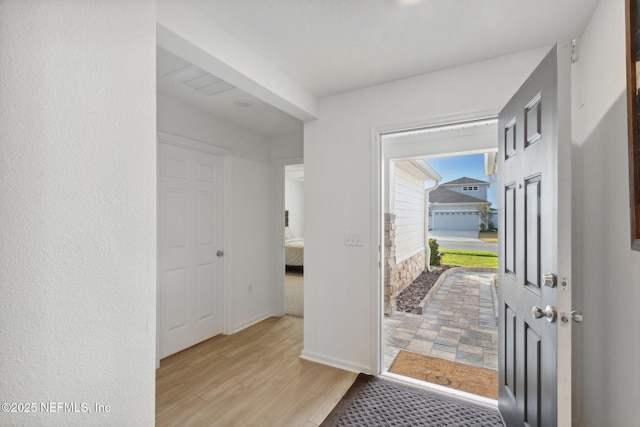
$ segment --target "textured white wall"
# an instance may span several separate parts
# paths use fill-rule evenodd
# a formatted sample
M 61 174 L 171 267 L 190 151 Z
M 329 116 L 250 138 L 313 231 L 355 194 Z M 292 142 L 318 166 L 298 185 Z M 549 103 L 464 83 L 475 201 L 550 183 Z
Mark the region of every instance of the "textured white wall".
M 540 49 L 381 85 L 325 98 L 320 101 L 318 120 L 305 124 L 305 288 L 305 357 L 368 373 L 372 368 L 372 343 L 375 339 L 376 326 L 372 320 L 372 293 L 379 291 L 372 270 L 371 245 L 378 245 L 371 238 L 371 146 L 371 128 L 410 125 L 419 121 L 446 122 L 453 117 L 475 118 L 498 113 L 549 49 Z M 363 246 L 344 246 L 344 232 L 362 232 Z M 460 147 L 451 145 L 450 150 L 456 150 Z
M 230 276 L 233 292 L 234 306 L 225 308 L 232 311 L 233 325 L 234 330 L 246 327 L 273 314 L 271 301 L 273 270 L 272 266 L 273 238 L 271 213 L 273 202 L 271 198 L 272 185 L 271 148 L 270 142 L 267 138 L 223 120 L 203 111 L 162 95 L 158 95 L 157 116 L 158 130 L 199 141 L 230 150 L 232 154 L 232 208 L 231 229 L 225 250 L 232 258 L 232 271 L 225 273 Z M 250 285 L 253 291 L 249 295 Z
M 573 328 L 580 334 L 576 349 L 576 383 L 582 394 L 581 415 L 576 421 L 576 425 L 593 426 L 629 426 L 638 424 L 640 393 L 640 340 L 634 326 L 637 322 L 637 307 L 640 300 L 640 252 L 630 250 L 629 174 L 628 170 L 626 94 L 624 0 L 605 0 L 600 3 L 580 41 L 580 58 L 573 68 L 573 125 L 575 170 L 573 180 L 576 184 L 574 204 L 576 240 L 573 251 L 578 274 L 574 279 L 574 306 L 584 312 L 584 323 Z
M 0 402 L 37 403 L 38 413 L 0 413 L 0 425 L 153 425 L 155 414 L 156 195 L 155 90 L 155 5 L 153 1 L 14 1 L 1 1 L 0 7 L 0 150 Z M 43 412 L 39 402 L 71 403 L 67 409 L 94 410 L 94 404 L 110 405 L 109 413 Z

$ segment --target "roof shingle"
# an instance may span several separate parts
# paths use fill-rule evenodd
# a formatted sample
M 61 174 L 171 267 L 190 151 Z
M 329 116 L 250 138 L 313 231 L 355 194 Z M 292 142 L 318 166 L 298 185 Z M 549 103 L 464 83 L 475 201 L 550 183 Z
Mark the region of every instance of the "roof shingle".
M 471 184 L 489 184 L 488 182 L 467 177 L 463 177 L 458 179 L 440 184 L 441 186 L 446 185 L 452 185 Z

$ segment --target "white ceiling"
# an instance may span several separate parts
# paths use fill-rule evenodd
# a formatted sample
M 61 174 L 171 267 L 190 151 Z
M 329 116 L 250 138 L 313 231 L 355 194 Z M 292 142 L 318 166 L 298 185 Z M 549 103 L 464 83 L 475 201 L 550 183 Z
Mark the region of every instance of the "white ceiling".
M 579 37 L 600 0 L 181 0 L 178 4 L 185 5 L 196 11 L 214 26 L 223 30 L 305 88 L 317 98 L 526 50 L 554 44 L 557 40 L 567 40 Z M 175 96 L 257 131 L 271 135 L 301 124 L 298 120 L 271 110 L 256 99 L 238 90 L 223 93 L 220 99 L 205 99 L 185 92 L 160 78 L 174 67 L 182 65 L 166 51 L 158 50 L 158 87 L 160 92 Z M 253 108 L 241 109 L 232 103 L 235 97 L 249 99 L 256 104 Z
M 219 26 L 278 66 L 318 97 L 369 86 L 516 52 L 554 44 L 559 40 L 576 38 L 580 35 L 599 0 L 225 0 L 187 0 Z
M 303 125 L 302 121 L 289 115 L 245 92 L 236 88 L 214 95 L 208 95 L 171 79 L 171 73 L 191 65 L 190 63 L 164 49 L 157 47 L 157 88 L 159 93 L 177 99 L 241 126 L 263 135 L 270 136 L 298 131 L 300 133 Z M 237 104 L 243 105 L 243 101 L 249 101 L 253 106 L 243 108 Z

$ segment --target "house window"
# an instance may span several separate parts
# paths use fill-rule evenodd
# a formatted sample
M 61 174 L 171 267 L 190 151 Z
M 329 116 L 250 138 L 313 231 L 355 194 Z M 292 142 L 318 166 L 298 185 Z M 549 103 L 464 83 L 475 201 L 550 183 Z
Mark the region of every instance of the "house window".
M 462 189 L 462 191 L 476 191 L 478 190 L 478 186 L 463 186 Z

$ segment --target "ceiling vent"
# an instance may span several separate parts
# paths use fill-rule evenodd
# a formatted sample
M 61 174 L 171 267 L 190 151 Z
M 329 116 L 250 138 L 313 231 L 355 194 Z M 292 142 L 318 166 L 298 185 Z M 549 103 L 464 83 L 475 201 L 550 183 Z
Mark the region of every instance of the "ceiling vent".
M 224 92 L 235 88 L 235 87 L 211 74 L 193 65 L 188 66 L 168 74 L 164 76 L 174 81 L 185 85 L 191 88 L 210 96 Z
M 234 103 L 235 105 L 241 108 L 249 108 L 254 106 L 254 104 L 252 101 L 244 99 L 237 99 L 239 100 L 235 100 Z

